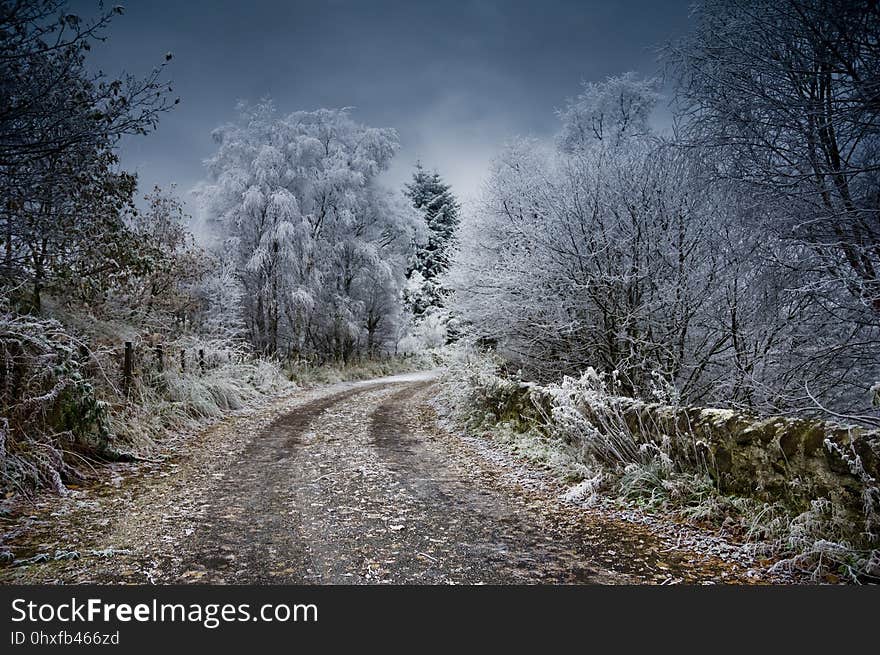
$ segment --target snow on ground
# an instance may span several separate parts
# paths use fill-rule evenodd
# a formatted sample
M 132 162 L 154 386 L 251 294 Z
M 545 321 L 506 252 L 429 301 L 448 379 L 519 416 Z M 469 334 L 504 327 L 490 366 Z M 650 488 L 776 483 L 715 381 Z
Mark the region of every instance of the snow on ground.
M 441 374 L 443 369 L 438 368 L 424 371 L 418 371 L 359 381 L 354 384 L 359 385 L 392 384 L 403 383 L 413 383 L 429 381 L 435 379 Z

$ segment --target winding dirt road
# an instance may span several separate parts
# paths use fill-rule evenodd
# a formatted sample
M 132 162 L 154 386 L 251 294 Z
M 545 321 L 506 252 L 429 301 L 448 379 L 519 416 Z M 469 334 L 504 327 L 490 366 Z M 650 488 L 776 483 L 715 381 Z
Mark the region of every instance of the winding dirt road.
M 633 583 L 754 581 L 755 575 L 738 566 L 684 549 L 650 528 L 560 501 L 558 487 L 539 471 L 531 471 L 485 441 L 456 435 L 439 428 L 430 401 L 436 385 L 432 374 L 417 374 L 357 383 L 345 383 L 288 397 L 258 415 L 242 415 L 175 446 L 173 456 L 160 464 L 118 465 L 106 484 L 75 490 L 66 498 L 44 498 L 34 507 L 17 507 L 4 520 L 4 544 L 18 560 L 0 571 L 0 582 L 322 583 Z

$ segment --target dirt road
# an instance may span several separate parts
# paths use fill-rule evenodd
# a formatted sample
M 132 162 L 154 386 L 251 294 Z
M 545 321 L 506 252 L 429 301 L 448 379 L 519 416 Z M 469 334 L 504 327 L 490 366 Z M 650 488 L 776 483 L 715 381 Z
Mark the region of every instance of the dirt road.
M 650 528 L 559 501 L 556 484 L 486 444 L 439 429 L 430 401 L 436 385 L 430 373 L 346 384 L 291 396 L 260 415 L 235 418 L 174 449 L 175 456 L 159 464 L 119 465 L 105 485 L 73 490 L 67 498 L 44 498 L 34 507 L 16 507 L 4 520 L 5 544 L 18 562 L 0 570 L 1 582 L 256 583 L 633 583 L 754 581 L 743 568 L 680 547 Z

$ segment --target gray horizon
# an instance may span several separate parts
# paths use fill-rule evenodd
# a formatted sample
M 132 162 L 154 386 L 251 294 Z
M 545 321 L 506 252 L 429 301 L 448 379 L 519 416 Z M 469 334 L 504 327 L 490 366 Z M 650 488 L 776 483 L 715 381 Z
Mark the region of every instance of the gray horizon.
M 181 3 L 158 0 L 125 4 L 125 13 L 112 21 L 107 41 L 96 46 L 87 61 L 111 76 L 123 72 L 141 76 L 163 61 L 166 51 L 174 54 L 166 72 L 182 102 L 162 117 L 158 129 L 151 135 L 125 138 L 120 149 L 122 167 L 139 175 L 139 199 L 155 185 L 168 189 L 173 183 L 191 213 L 196 209 L 188 193 L 205 175 L 203 161 L 215 151 L 210 132 L 220 125 L 236 119 L 236 103 L 271 97 L 280 113 L 329 107 L 352 107 L 355 120 L 372 126 L 396 128 L 402 145 L 383 181 L 398 188 L 410 177 L 416 161 L 439 172 L 466 204 L 477 194 L 491 159 L 507 141 L 518 136 L 551 137 L 557 129 L 555 110 L 580 91 L 582 81 L 597 81 L 632 70 L 647 77 L 659 74 L 656 48 L 683 35 L 689 27 L 689 0 L 655 3 L 639 0 L 617 3 L 563 0 L 550 3 L 494 0 L 474 0 L 437 3 L 388 0 L 372 3 L 337 0 L 321 3 L 223 0 Z M 85 17 L 97 14 L 97 1 L 75 0 L 70 8 Z M 652 119 L 661 129 L 669 124 L 669 111 L 662 106 Z

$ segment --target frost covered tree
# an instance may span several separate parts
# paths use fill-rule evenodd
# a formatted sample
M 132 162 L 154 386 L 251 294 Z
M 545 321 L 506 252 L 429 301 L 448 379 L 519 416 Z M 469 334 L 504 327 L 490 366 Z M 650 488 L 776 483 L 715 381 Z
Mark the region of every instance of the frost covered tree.
M 443 275 L 449 267 L 450 255 L 455 244 L 455 238 L 459 223 L 460 206 L 452 192 L 450 185 L 444 182 L 438 172 L 429 173 L 417 162 L 412 181 L 405 186 L 405 193 L 421 216 L 425 228 L 423 238 L 416 246 L 408 278 L 407 299 L 414 315 L 418 318 L 423 316 L 429 309 L 442 307 L 447 293 L 441 281 Z
M 390 345 L 402 319 L 401 296 L 412 237 L 416 226 L 413 213 L 398 196 L 378 184 L 377 175 L 387 168 L 398 145 L 395 131 L 365 127 L 355 122 L 346 110 L 322 110 L 278 116 L 270 101 L 251 107 L 241 106 L 241 121 L 221 127 L 213 133 L 219 149 L 207 164 L 212 180 L 203 190 L 207 212 L 220 236 L 217 256 L 235 261 L 235 273 L 242 287 L 240 310 L 248 338 L 262 352 L 348 361 L 352 356 L 376 354 Z
M 880 87 L 880 11 L 876 2 L 832 0 L 784 0 L 777 2 L 704 0 L 695 7 L 696 30 L 669 48 L 669 60 L 677 75 L 683 142 L 714 163 L 709 174 L 710 183 L 733 185 L 744 200 L 740 214 L 761 243 L 759 270 L 774 271 L 767 279 L 785 279 L 787 306 L 795 308 L 783 333 L 790 335 L 794 372 L 775 382 L 778 387 L 801 386 L 799 405 L 812 404 L 814 394 L 845 408 L 870 397 L 869 388 L 880 376 L 880 238 L 880 113 L 877 94 Z M 781 359 L 774 346 L 771 357 Z
M 809 278 L 797 263 L 797 246 L 773 232 L 756 229 L 772 216 L 774 204 L 758 204 L 742 185 L 713 175 L 725 163 L 698 149 L 682 148 L 651 133 L 644 121 L 657 97 L 652 84 L 626 76 L 591 85 L 559 113 L 562 124 L 556 149 L 528 140 L 513 143 L 495 161 L 478 211 L 464 223 L 460 251 L 449 274 L 454 311 L 462 317 L 472 338 L 499 351 L 510 367 L 541 381 L 592 368 L 613 375 L 620 392 L 652 400 L 733 405 L 768 411 L 810 408 L 804 385 L 827 400 L 851 407 L 868 399 L 861 388 L 875 358 L 853 342 L 853 335 L 868 336 L 863 326 L 839 314 L 830 315 L 798 292 Z
M 0 2 L 0 188 L 3 200 L 0 210 L 0 244 L 2 251 L 0 278 L 21 309 L 39 312 L 46 289 L 89 297 L 101 294 L 130 267 L 129 255 L 135 252 L 125 228 L 125 218 L 131 208 L 135 185 L 134 177 L 118 170 L 114 146 L 124 134 L 144 134 L 155 127 L 159 115 L 173 104 L 168 100 L 169 85 L 160 81 L 164 63 L 142 79 L 128 76 L 113 80 L 90 72 L 85 59 L 92 43 L 103 38 L 111 18 L 122 11 L 116 7 L 89 21 L 69 12 L 65 3 L 55 0 L 39 0 L 35 2 Z
M 798 241 L 830 282 L 845 289 L 874 313 L 880 314 L 880 142 L 880 10 L 876 2 L 843 0 L 786 0 L 770 3 L 753 0 L 708 0 L 696 6 L 697 30 L 670 49 L 670 58 L 680 76 L 679 96 L 691 143 L 722 152 L 726 161 L 718 175 L 748 183 L 766 205 L 773 204 L 769 227 L 784 238 Z
M 544 379 L 588 368 L 617 372 L 627 393 L 648 393 L 653 383 L 685 379 L 696 355 L 689 341 L 693 316 L 706 301 L 716 265 L 711 251 L 703 247 L 713 230 L 705 219 L 715 210 L 711 198 L 679 184 L 688 164 L 647 132 L 645 117 L 657 100 L 652 84 L 626 76 L 589 86 L 560 113 L 562 124 L 558 151 L 544 151 L 540 145 L 526 140 L 511 147 L 495 162 L 479 216 L 463 235 L 461 257 L 451 277 L 456 291 L 456 305 L 482 341 L 497 342 L 500 349 L 530 373 Z
M 136 314 L 153 323 L 154 328 L 167 332 L 171 329 L 180 332 L 193 323 L 196 315 L 201 313 L 201 290 L 206 277 L 211 273 L 216 265 L 197 244 L 189 228 L 190 217 L 185 214 L 182 204 L 173 194 L 173 187 L 168 193 L 157 186 L 144 198 L 148 204 L 146 209 L 135 213 L 129 224 L 140 253 L 139 275 L 132 277 L 123 289 Z
M 613 77 L 601 83 L 584 83 L 582 92 L 575 98 L 568 101 L 565 107 L 558 112 L 562 126 L 558 139 L 560 150 L 570 153 L 590 148 L 600 143 L 610 146 L 620 146 L 625 140 L 650 134 L 648 119 L 659 98 L 656 81 L 640 79 L 631 71 L 621 76 Z

